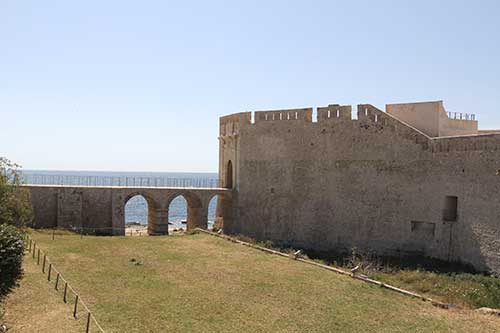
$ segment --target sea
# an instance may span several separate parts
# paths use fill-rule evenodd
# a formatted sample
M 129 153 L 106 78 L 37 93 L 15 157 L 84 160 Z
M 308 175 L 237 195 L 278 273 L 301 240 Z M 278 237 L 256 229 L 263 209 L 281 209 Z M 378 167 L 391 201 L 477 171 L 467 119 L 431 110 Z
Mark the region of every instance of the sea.
M 168 172 L 127 172 L 105 171 L 78 171 L 36 170 L 22 170 L 23 183 L 30 184 L 75 185 L 111 185 L 154 186 L 216 187 L 218 174 L 216 173 Z M 137 195 L 128 200 L 125 206 L 125 223 L 138 223 L 142 225 L 147 225 L 148 217 L 148 204 L 144 197 Z M 169 221 L 171 224 L 170 228 L 185 229 L 186 225 L 182 222 L 187 219 L 187 202 L 182 196 L 178 196 L 171 203 L 169 207 Z M 214 197 L 211 201 L 208 208 L 208 227 L 211 228 L 215 219 L 215 213 L 217 202 L 217 197 Z

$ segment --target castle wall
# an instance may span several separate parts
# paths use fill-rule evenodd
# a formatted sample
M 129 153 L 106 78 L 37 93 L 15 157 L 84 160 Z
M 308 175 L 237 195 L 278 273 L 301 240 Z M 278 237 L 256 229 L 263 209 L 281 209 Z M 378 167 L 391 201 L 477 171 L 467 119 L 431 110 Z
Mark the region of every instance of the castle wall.
M 312 109 L 255 112 L 255 124 L 250 123 L 251 115 L 238 120 L 238 130 L 230 133 L 224 131 L 225 142 L 237 141 L 237 155 L 232 145 L 221 144 L 222 156 L 230 155 L 239 175 L 234 196 L 234 219 L 232 225 L 225 228 L 228 233 L 239 233 L 260 239 L 267 239 L 299 247 L 318 250 L 349 250 L 353 247 L 374 251 L 380 254 L 399 255 L 419 254 L 447 260 L 457 260 L 474 265 L 477 269 L 493 271 L 500 275 L 500 196 L 500 179 L 496 173 L 500 166 L 500 135 L 469 137 L 431 138 L 418 130 L 369 105 L 358 105 L 358 120 L 351 120 L 349 106 L 330 105 L 324 108 L 318 108 L 318 121 L 313 123 L 309 118 Z M 447 197 L 457 197 L 457 216 L 453 222 L 445 214 Z M 275 116 L 280 113 L 297 113 L 297 118 L 291 119 Z M 223 171 L 228 160 L 223 158 L 220 162 Z

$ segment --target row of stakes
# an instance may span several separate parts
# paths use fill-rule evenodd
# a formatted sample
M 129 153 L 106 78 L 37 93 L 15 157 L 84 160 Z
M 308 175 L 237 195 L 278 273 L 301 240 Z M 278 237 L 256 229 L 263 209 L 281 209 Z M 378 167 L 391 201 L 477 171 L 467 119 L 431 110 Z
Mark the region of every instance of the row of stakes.
M 36 258 L 37 265 L 40 265 L 40 258 L 43 253 L 42 272 L 45 273 L 46 267 L 48 262 L 47 280 L 51 282 L 51 275 L 53 270 L 57 273 L 55 281 L 55 290 L 59 292 L 59 284 L 60 280 L 64 281 L 64 286 L 63 299 L 64 303 L 67 303 L 67 298 L 68 288 L 72 291 L 75 296 L 75 300 L 73 308 L 73 317 L 77 320 L 77 315 L 78 303 L 80 302 L 84 308 L 87 313 L 86 324 L 86 333 L 90 332 L 90 324 L 92 319 L 101 332 L 105 332 L 104 331 L 86 305 L 76 292 L 68 283 L 64 278 L 61 273 L 57 271 L 49 261 L 46 254 L 38 248 L 36 242 L 34 241 L 26 235 L 25 244 L 28 244 L 27 240 L 29 239 L 28 253 L 32 253 L 32 258 L 35 259 Z

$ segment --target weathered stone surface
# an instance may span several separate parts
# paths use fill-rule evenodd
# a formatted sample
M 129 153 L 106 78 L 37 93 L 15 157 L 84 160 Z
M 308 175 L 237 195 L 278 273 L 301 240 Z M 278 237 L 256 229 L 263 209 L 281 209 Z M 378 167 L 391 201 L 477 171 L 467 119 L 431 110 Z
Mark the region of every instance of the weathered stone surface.
M 381 254 L 398 255 L 417 254 L 472 264 L 476 269 L 500 273 L 500 177 L 496 174 L 500 167 L 500 133 L 483 134 L 477 131 L 477 123 L 464 124 L 440 119 L 444 111 L 435 103 L 428 103 L 432 112 L 437 112 L 432 126 L 426 128 L 425 121 L 417 123 L 419 130 L 409 125 L 415 119 L 414 114 L 403 121 L 370 105 L 358 105 L 357 119 L 351 119 L 351 106 L 331 105 L 317 109 L 317 121 L 312 121 L 313 108 L 290 110 L 266 111 L 254 112 L 254 123 L 250 111 L 220 118 L 220 135 L 219 170 L 220 186 L 233 188 L 233 220 L 223 226 L 225 232 L 286 243 L 297 247 L 321 250 L 348 250 L 354 246 Z M 438 137 L 458 133 L 473 134 L 460 136 Z
M 231 191 L 227 189 L 164 188 L 152 187 L 106 187 L 30 185 L 26 187 L 31 191 L 31 199 L 35 214 L 35 227 L 46 228 L 95 228 L 95 231 L 105 234 L 123 235 L 125 231 L 125 219 L 124 208 L 127 201 L 135 195 L 142 195 L 148 203 L 148 233 L 151 235 L 168 234 L 168 209 L 171 202 L 174 198 L 180 195 L 186 199 L 188 206 L 187 230 L 198 227 L 207 228 L 208 205 L 211 199 L 217 195 L 222 206 L 218 211 L 217 218 L 221 224 L 230 219 Z

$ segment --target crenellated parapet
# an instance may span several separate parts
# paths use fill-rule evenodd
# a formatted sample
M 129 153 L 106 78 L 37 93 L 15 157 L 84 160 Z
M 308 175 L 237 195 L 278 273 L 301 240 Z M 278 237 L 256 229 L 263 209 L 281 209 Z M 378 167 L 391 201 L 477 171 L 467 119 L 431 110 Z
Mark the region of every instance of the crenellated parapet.
M 500 150 L 500 132 L 476 132 L 479 134 L 442 137 L 433 137 L 396 116 L 396 112 L 387 113 L 369 104 L 358 104 L 356 111 L 356 117 L 353 117 L 352 105 L 329 104 L 328 106 L 313 108 L 313 107 L 293 109 L 271 110 L 238 113 L 226 116 L 220 118 L 220 137 L 231 137 L 239 134 L 242 128 L 246 126 L 249 130 L 253 128 L 257 129 L 261 126 L 272 124 L 278 125 L 282 128 L 288 126 L 292 127 L 303 124 L 312 124 L 311 130 L 314 130 L 314 125 L 338 124 L 338 126 L 359 126 L 366 129 L 371 128 L 392 132 L 398 136 L 412 141 L 419 145 L 425 150 L 430 150 L 437 153 L 455 151 Z M 428 103 L 433 106 L 442 104 Z M 471 122 L 471 120 L 462 120 L 466 121 Z
M 238 134 L 242 126 L 248 125 L 252 124 L 251 123 L 252 112 L 241 112 L 221 117 L 220 120 L 220 131 L 219 135 L 222 137 L 231 136 Z
M 301 109 L 290 109 L 280 110 L 258 111 L 255 112 L 255 123 L 257 124 L 262 122 L 281 121 L 304 122 L 312 122 L 312 118 L 313 108 L 303 108 Z
M 352 107 L 349 105 L 345 105 L 341 106 L 337 104 L 331 104 L 326 107 L 317 107 L 317 122 L 332 121 L 351 120 L 352 116 Z

